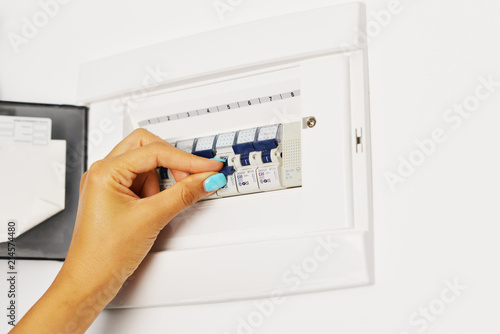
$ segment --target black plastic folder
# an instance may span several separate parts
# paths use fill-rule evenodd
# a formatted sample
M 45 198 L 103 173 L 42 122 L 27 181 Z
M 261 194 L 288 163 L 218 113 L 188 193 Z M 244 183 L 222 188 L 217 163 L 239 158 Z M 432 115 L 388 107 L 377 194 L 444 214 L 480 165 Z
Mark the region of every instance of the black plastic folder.
M 37 117 L 50 118 L 52 122 L 52 139 L 66 140 L 66 184 L 65 209 L 26 232 L 15 239 L 15 259 L 41 259 L 64 260 L 67 254 L 72 235 L 77 211 L 80 179 L 87 167 L 87 130 L 88 108 L 79 106 L 39 104 L 0 101 L 0 115 L 5 116 Z M 0 258 L 10 258 L 7 249 L 7 243 L 0 243 Z M 37 174 L 37 166 L 32 166 L 32 173 L 25 177 L 30 178 L 44 177 Z M 29 192 L 29 189 L 3 189 L 1 184 L 0 191 L 15 192 Z M 2 221 L 2 228 L 7 228 Z

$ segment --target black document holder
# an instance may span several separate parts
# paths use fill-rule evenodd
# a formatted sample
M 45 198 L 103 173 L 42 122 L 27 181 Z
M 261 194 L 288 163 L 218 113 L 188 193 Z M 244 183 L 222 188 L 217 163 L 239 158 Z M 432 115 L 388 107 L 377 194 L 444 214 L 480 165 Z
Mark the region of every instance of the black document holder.
M 87 130 L 88 108 L 78 106 L 23 103 L 16 102 L 0 101 L 0 115 L 5 116 L 39 117 L 52 119 L 52 139 L 66 140 L 67 144 L 66 153 L 66 188 L 65 209 L 26 232 L 15 239 L 16 250 L 15 259 L 39 259 L 64 260 L 70 244 L 77 211 L 80 179 L 87 167 Z M 6 243 L 0 243 L 0 258 L 8 258 Z M 0 184 L 0 191 L 7 191 L 14 192 L 29 191 L 29 189 L 2 189 Z M 36 175 L 37 168 L 33 165 L 33 173 L 25 176 L 28 178 L 44 177 Z

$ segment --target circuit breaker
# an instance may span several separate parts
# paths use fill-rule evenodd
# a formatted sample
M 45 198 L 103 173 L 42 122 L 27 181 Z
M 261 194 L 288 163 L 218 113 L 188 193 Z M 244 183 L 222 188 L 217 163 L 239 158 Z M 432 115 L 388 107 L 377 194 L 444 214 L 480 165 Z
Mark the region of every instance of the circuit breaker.
M 299 122 L 290 123 L 270 125 L 181 141 L 176 142 L 175 146 L 182 150 L 202 157 L 219 159 L 225 163 L 221 171 L 227 178 L 227 185 L 207 198 L 209 199 L 283 189 L 302 186 L 301 167 L 301 150 L 300 141 L 301 126 Z M 167 168 L 159 168 L 158 172 L 160 180 L 160 190 L 166 189 L 176 183 L 172 174 Z

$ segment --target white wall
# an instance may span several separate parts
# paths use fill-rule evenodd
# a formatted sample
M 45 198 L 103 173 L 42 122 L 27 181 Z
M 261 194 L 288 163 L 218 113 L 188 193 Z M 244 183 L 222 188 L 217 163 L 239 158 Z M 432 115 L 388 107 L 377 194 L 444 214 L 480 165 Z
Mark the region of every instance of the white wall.
M 500 326 L 497 321 L 500 273 L 498 265 L 500 221 L 498 190 L 500 186 L 497 127 L 500 122 L 500 84 L 461 124 L 445 121 L 442 116 L 457 103 L 470 102 L 481 77 L 493 76 L 495 81 L 500 81 L 500 49 L 498 41 L 500 30 L 500 2 L 491 0 L 401 0 L 398 13 L 378 31 L 379 25 L 371 13 L 370 72 L 374 168 L 376 285 L 369 287 L 290 297 L 254 333 L 419 333 L 425 323 L 429 324 L 426 333 L 456 333 L 499 332 Z M 0 99 L 30 102 L 76 103 L 78 69 L 83 62 L 171 38 L 253 19 L 336 3 L 341 1 L 315 0 L 279 0 L 227 1 L 238 5 L 221 20 L 213 8 L 213 0 L 171 1 L 73 0 L 61 7 L 57 15 L 16 53 L 8 39 L 8 32 L 20 33 L 23 17 L 31 18 L 41 8 L 37 0 L 0 1 Z M 236 333 L 238 317 L 245 318 L 255 309 L 253 300 L 223 304 L 104 312 L 89 333 Z M 23 261 L 20 265 L 19 303 L 22 313 L 41 295 L 61 264 Z M 418 148 L 413 141 L 427 138 L 440 127 L 447 138 L 424 163 L 392 191 L 383 174 L 397 171 L 400 156 L 407 158 Z M 466 287 L 456 299 L 445 306 L 443 313 L 412 327 L 408 318 L 429 306 L 438 307 L 445 280 L 457 281 Z M 390 1 L 368 0 L 368 12 L 376 12 L 388 8 Z M 1 279 L 0 294 L 4 296 L 5 284 Z M 6 328 L 2 315 L 1 327 Z

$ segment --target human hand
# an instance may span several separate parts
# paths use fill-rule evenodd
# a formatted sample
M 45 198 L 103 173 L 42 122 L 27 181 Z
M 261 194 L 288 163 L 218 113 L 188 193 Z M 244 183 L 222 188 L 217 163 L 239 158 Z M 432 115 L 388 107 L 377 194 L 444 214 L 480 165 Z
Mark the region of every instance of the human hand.
M 46 332 L 58 332 L 64 327 L 66 333 L 69 325 L 72 332 L 84 332 L 102 310 L 113 298 L 126 280 L 136 269 L 150 250 L 159 233 L 169 221 L 182 211 L 219 188 L 225 185 L 226 177 L 218 172 L 223 166 L 222 162 L 198 157 L 179 150 L 147 131 L 141 129 L 135 131 L 116 146 L 106 158 L 93 164 L 81 178 L 79 206 L 73 236 L 66 260 L 60 272 L 51 287 L 42 298 L 19 323 L 15 330 L 42 328 L 53 329 Z M 171 169 L 177 183 L 168 189 L 160 192 L 155 168 L 162 166 Z M 59 309 L 57 317 L 40 317 L 41 309 Z
M 86 272 L 94 275 L 97 271 L 100 276 L 113 275 L 115 279 L 119 276 L 123 281 L 133 273 L 151 248 L 159 233 L 169 221 L 182 211 L 209 194 L 204 188 L 204 180 L 211 176 L 224 182 L 219 184 L 218 188 L 224 186 L 226 178 L 221 174 L 215 173 L 223 167 L 221 162 L 198 157 L 179 150 L 143 129 L 137 130 L 115 147 L 106 158 L 93 164 L 83 176 L 81 182 L 79 207 L 74 234 L 65 265 L 74 272 L 78 272 L 82 280 L 88 279 Z M 160 193 L 155 169 L 160 166 L 170 168 L 177 182 L 174 186 Z

